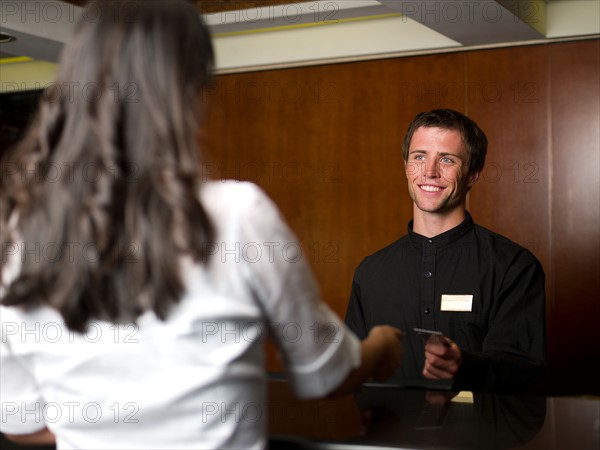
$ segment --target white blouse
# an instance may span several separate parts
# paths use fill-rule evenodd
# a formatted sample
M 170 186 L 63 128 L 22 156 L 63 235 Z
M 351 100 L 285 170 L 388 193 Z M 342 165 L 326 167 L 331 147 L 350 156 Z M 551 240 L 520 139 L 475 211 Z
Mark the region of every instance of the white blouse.
M 200 197 L 216 229 L 215 241 L 207 245 L 208 264 L 199 264 L 185 258 L 180 264 L 187 291 L 164 322 L 148 311 L 134 324 L 116 324 L 100 321 L 90 322 L 84 335 L 68 330 L 57 312 L 47 306 L 26 312 L 14 307 L 0 307 L 1 334 L 0 353 L 1 432 L 26 435 L 47 426 L 56 436 L 58 449 L 86 449 L 265 448 L 269 406 L 265 390 L 264 339 L 273 338 L 297 394 L 302 397 L 320 397 L 330 392 L 343 381 L 351 369 L 360 365 L 360 342 L 323 302 L 299 243 L 280 216 L 276 207 L 259 188 L 250 183 L 217 181 L 204 184 Z M 15 278 L 22 252 L 14 252 L 12 260 L 2 265 L 4 280 Z M 69 250 L 83 251 L 83 245 Z

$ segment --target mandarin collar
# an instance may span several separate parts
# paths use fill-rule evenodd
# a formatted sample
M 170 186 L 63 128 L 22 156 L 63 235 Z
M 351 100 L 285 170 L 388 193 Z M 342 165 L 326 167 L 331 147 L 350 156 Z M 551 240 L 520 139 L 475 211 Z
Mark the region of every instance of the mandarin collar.
M 410 221 L 408 225 L 408 234 L 412 245 L 418 248 L 422 248 L 426 244 L 434 244 L 437 246 L 445 246 L 457 241 L 466 234 L 473 229 L 474 224 L 470 213 L 466 210 L 466 218 L 461 224 L 439 235 L 429 238 L 419 234 L 413 231 L 413 220 Z

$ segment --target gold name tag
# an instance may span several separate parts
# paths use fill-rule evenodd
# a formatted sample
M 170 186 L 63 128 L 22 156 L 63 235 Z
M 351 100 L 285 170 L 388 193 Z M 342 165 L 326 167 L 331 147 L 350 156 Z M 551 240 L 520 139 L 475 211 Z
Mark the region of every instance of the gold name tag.
M 472 311 L 473 295 L 456 295 L 442 294 L 441 301 L 441 311 L 453 311 L 468 312 Z

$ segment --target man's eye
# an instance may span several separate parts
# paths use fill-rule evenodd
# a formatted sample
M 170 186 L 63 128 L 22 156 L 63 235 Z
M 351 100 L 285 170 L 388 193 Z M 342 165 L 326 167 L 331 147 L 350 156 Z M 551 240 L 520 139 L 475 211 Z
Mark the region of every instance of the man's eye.
M 441 159 L 441 162 L 445 164 L 452 164 L 453 162 L 453 160 L 451 158 L 445 157 Z
M 416 160 L 424 160 L 424 155 L 415 155 L 414 158 Z

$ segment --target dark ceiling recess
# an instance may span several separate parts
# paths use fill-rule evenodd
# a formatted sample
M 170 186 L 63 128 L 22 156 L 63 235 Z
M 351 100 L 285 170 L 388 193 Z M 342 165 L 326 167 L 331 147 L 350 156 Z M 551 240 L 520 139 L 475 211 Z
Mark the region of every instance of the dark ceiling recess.
M 22 134 L 32 119 L 35 112 L 39 99 L 42 94 L 42 90 L 30 90 L 32 91 L 10 92 L 0 94 L 0 156 L 23 135 Z
M 4 33 L 0 33 L 0 43 L 4 43 L 3 44 L 14 41 L 15 39 L 14 37 L 8 34 Z
M 223 11 L 227 11 L 272 6 L 284 4 L 307 2 L 315 0 L 297 0 L 293 1 L 289 0 L 196 0 L 191 2 L 196 4 L 200 12 L 207 14 Z M 63 0 L 68 3 L 83 7 L 87 2 L 87 0 Z

